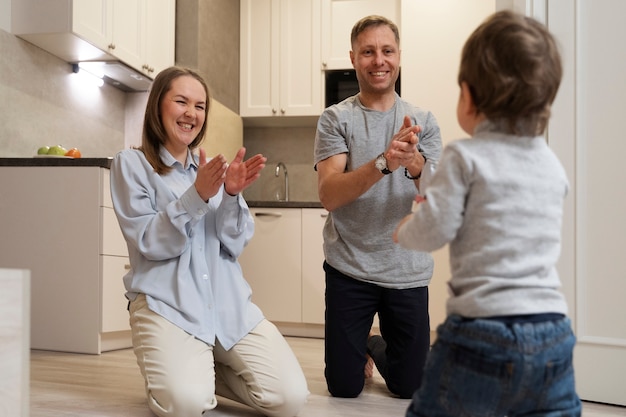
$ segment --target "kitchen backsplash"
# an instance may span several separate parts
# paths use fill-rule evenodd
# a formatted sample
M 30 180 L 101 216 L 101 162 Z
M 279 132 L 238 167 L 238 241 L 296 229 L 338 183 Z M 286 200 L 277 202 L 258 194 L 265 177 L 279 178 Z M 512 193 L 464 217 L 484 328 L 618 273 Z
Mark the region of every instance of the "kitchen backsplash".
M 281 199 L 284 191 L 283 173 L 281 169 L 279 177 L 274 176 L 277 163 L 282 162 L 286 165 L 289 181 L 289 201 L 319 201 L 317 190 L 317 175 L 313 168 L 313 150 L 315 134 L 315 128 L 309 127 L 244 127 L 244 142 L 247 157 L 261 152 L 268 160 L 260 178 L 243 193 L 247 200 L 275 201 L 278 192 Z
M 126 93 L 107 85 L 100 88 L 87 88 L 77 82 L 69 64 L 35 46 L 0 29 L 0 56 L 12 59 L 0 59 L 0 153 L 0 157 L 31 157 L 40 146 L 60 144 L 66 147 L 79 147 L 83 157 L 109 157 L 126 148 L 140 144 L 142 123 L 147 93 Z M 287 166 L 291 201 L 319 201 L 317 190 L 317 176 L 313 168 L 314 127 L 246 127 L 244 131 L 243 142 L 249 156 L 260 152 L 268 158 L 267 167 L 262 173 L 261 178 L 244 193 L 247 200 L 276 200 L 276 193 L 283 193 L 283 174 L 278 178 L 274 175 L 276 164 L 281 161 Z
M 111 156 L 124 147 L 126 94 L 120 90 L 109 86 L 86 88 L 78 82 L 69 64 L 33 45 L 1 29 L 0 32 L 0 98 L 0 157 L 29 157 L 34 155 L 40 146 L 61 144 L 66 147 L 78 147 L 84 157 L 100 157 Z

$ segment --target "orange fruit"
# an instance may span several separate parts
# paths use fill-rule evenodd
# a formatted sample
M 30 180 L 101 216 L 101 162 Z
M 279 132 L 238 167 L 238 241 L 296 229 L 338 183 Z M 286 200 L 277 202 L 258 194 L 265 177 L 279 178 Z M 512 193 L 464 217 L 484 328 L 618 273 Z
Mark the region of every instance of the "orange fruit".
M 78 148 L 70 148 L 65 154 L 65 156 L 76 158 L 80 158 L 81 157 L 81 153 Z

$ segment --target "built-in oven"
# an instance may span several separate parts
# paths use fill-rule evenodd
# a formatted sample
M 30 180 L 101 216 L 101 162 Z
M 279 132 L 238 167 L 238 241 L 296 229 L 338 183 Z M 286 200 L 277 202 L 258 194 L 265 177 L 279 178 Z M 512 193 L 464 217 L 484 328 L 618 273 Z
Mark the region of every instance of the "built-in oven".
M 355 69 L 347 69 L 345 70 L 329 70 L 325 71 L 325 107 L 338 103 L 343 100 L 358 93 L 359 88 Z M 401 92 L 401 73 L 396 81 L 395 88 L 396 91 L 400 96 Z

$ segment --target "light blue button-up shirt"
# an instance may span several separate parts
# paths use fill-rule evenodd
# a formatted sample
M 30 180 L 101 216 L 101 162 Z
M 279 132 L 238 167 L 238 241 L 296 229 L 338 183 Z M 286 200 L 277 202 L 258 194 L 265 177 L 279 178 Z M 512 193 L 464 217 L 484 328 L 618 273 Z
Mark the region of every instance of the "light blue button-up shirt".
M 254 222 L 245 201 L 241 195 L 231 196 L 223 188 L 206 203 L 201 199 L 194 186 L 198 165 L 190 151 L 185 166 L 175 160 L 167 150 L 161 147 L 161 159 L 174 169 L 162 176 L 156 173 L 141 151 L 133 149 L 124 150 L 117 154 L 111 165 L 111 193 L 115 212 L 128 246 L 131 269 L 124 277 L 127 299 L 134 300 L 139 293 L 145 294 L 150 309 L 199 339 L 214 346 L 215 338 L 228 350 L 256 326 L 263 318 L 260 309 L 251 302 L 251 288 L 245 280 L 237 259 L 254 233 Z

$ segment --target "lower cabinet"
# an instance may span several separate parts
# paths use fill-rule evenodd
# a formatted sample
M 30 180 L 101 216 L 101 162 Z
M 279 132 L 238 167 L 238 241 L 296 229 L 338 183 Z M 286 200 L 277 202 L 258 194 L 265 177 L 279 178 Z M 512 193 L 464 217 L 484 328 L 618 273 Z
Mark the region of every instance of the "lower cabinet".
M 286 322 L 302 322 L 302 304 L 301 295 L 302 291 L 301 268 L 302 257 L 301 246 L 302 233 L 301 228 L 301 209 L 254 208 L 250 210 L 254 217 L 255 225 L 255 232 L 253 237 L 239 259 L 245 277 L 252 288 L 252 301 L 259 306 L 268 320 Z
M 0 251 L 0 267 L 25 269 L 31 272 L 31 348 L 36 349 L 94 354 L 131 346 L 130 328 L 122 278 L 129 267 L 127 248 L 112 208 L 109 187 L 109 170 L 100 166 L 1 166 L 0 171 L 0 203 L 2 207 Z
M 328 215 L 327 211 L 323 209 L 302 209 L 302 321 L 305 323 L 320 324 L 324 324 L 325 310 L 325 274 L 323 270 L 324 253 L 323 252 L 323 237 L 322 232 L 324 224 Z
M 255 234 L 239 259 L 245 277 L 252 288 L 252 299 L 261 309 L 269 321 L 291 324 L 324 324 L 324 272 L 322 268 L 324 257 L 322 247 L 322 229 L 327 213 L 324 209 L 278 208 L 252 208 L 251 212 L 255 220 Z

